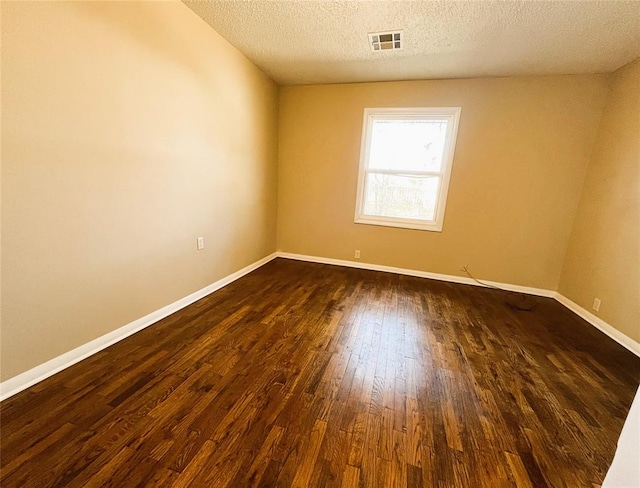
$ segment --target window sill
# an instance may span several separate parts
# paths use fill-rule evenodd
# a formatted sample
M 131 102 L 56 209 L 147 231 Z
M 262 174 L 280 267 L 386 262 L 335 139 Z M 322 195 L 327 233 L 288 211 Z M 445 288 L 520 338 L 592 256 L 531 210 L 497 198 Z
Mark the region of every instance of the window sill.
M 372 225 L 390 227 L 401 228 L 434 232 L 442 232 L 442 225 L 435 222 L 425 223 L 413 221 L 406 221 L 398 219 L 365 217 L 355 218 L 354 223 L 359 224 Z

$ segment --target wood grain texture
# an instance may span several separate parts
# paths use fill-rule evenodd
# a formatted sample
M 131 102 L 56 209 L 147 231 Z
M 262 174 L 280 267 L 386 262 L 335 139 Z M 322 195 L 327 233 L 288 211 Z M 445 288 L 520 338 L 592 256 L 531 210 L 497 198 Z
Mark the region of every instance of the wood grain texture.
M 278 259 L 181 311 L 0 404 L 2 487 L 172 486 L 238 487 L 342 486 L 347 487 L 583 487 L 600 485 L 613 456 L 618 436 L 640 378 L 640 360 L 551 299 L 540 299 L 535 311 L 521 312 L 509 307 L 500 291 L 390 274 Z

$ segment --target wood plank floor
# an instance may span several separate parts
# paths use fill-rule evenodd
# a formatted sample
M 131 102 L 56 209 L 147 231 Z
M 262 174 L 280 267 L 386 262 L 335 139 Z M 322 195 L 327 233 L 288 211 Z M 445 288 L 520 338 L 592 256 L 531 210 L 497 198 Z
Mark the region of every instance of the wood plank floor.
M 389 274 L 278 259 L 210 296 L 8 400 L 1 404 L 1 487 L 203 486 L 208 487 L 280 486 L 409 487 L 593 487 L 601 483 L 615 450 L 616 442 L 640 378 L 640 360 L 551 299 L 540 299 L 535 311 L 521 312 L 507 306 L 500 291 Z

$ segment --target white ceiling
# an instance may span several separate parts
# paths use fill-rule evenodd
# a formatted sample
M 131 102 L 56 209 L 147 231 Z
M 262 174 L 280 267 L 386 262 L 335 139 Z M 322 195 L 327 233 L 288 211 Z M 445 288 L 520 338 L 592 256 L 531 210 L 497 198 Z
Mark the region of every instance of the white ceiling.
M 394 80 L 607 72 L 612 71 L 640 56 L 640 1 L 543 1 L 521 0 L 502 1 L 282 0 L 184 0 L 184 3 L 277 82 L 284 85 Z M 404 50 L 372 53 L 368 43 L 368 32 L 404 29 Z

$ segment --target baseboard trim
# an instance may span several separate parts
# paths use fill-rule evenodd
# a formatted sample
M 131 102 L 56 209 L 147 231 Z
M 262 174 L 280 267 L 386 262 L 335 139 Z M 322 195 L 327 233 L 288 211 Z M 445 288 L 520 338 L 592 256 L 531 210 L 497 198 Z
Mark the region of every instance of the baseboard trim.
M 467 277 L 429 272 L 368 263 L 306 255 L 277 251 L 277 257 L 302 261 L 341 266 L 378 271 L 387 272 L 397 274 L 431 279 L 448 282 L 485 287 L 485 286 Z M 486 284 L 504 289 L 510 291 L 518 292 L 542 297 L 553 298 L 557 292 L 550 290 L 485 280 L 481 280 Z
M 0 402 L 24 390 L 159 321 L 242 277 L 278 257 L 287 259 L 378 271 L 476 286 L 483 286 L 470 278 L 375 264 L 298 254 L 278 251 L 267 256 L 185 297 L 113 331 L 5 381 L 0 384 Z M 543 289 L 484 280 L 487 284 L 511 291 L 519 292 L 554 299 L 633 353 L 640 357 L 640 344 L 558 292 Z
M 624 334 L 606 322 L 559 293 L 555 291 L 491 281 L 481 280 L 487 284 L 511 291 L 519 292 L 542 297 L 552 298 L 604 333 L 634 354 L 640 357 L 640 344 Z M 364 269 L 425 278 L 468 285 L 483 286 L 470 278 L 415 270 L 360 262 L 313 256 L 277 251 L 277 257 L 302 261 Z
M 611 325 L 582 307 L 558 292 L 553 296 L 557 301 L 595 327 L 631 352 L 640 357 L 640 344 Z
M 152 325 L 162 319 L 180 310 L 242 277 L 269 262 L 277 257 L 277 253 L 273 253 L 187 296 L 115 330 L 52 359 L 16 376 L 0 383 L 0 402 L 79 362 L 96 353 Z

